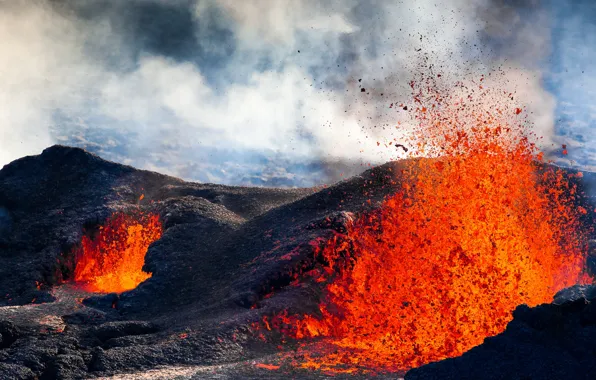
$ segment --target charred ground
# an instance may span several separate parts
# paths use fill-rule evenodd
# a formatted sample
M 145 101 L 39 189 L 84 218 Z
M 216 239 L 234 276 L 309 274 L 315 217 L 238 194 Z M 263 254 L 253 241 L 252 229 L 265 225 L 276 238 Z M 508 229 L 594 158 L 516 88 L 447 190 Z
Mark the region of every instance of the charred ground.
M 283 310 L 302 312 L 316 310 L 319 289 L 314 286 L 288 287 L 295 274 L 317 266 L 311 241 L 343 232 L 353 215 L 378 207 L 383 198 L 399 187 L 400 162 L 383 165 L 329 187 L 314 189 L 265 189 L 194 183 L 110 162 L 76 148 L 53 146 L 38 156 L 21 158 L 0 170 L 0 315 L 0 378 L 89 378 L 145 371 L 162 366 L 193 366 L 186 378 L 326 377 L 283 367 L 274 371 L 254 366 L 251 361 L 277 353 L 276 344 L 258 341 L 247 326 L 266 315 Z M 463 372 L 490 378 L 560 378 L 561 372 L 579 379 L 593 373 L 588 359 L 594 359 L 596 332 L 590 291 L 584 289 L 578 295 L 566 297 L 572 301 L 530 309 L 519 307 L 507 331 L 462 356 L 412 370 L 406 379 L 461 378 Z M 120 294 L 92 295 L 70 285 L 74 264 L 73 249 L 79 244 L 84 230 L 93 230 L 114 212 L 136 209 L 159 214 L 163 224 L 163 237 L 148 248 L 144 269 L 154 275 L 134 290 Z M 596 178 L 585 172 L 583 181 L 590 184 Z M 551 366 L 528 365 L 547 360 Z M 587 196 L 581 202 L 593 209 Z M 592 225 L 591 217 L 585 217 L 585 225 Z

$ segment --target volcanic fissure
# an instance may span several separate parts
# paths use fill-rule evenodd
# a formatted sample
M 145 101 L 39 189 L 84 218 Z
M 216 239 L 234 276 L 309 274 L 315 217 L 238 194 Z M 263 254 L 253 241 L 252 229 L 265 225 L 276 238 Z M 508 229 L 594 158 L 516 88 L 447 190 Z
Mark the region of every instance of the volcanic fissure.
M 149 245 L 161 237 L 163 229 L 158 216 L 139 212 L 116 212 L 108 220 L 93 233 L 84 233 L 80 246 L 75 250 L 74 259 L 75 257 L 74 281 L 79 284 L 87 291 L 99 293 L 119 293 L 134 289 L 142 282 L 150 278 L 153 275 L 142 270 Z
M 520 304 L 534 306 L 551 301 L 554 294 L 562 288 L 593 280 L 585 271 L 587 233 L 581 229 L 579 219 L 588 211 L 575 205 L 579 195 L 568 174 L 544 163 L 525 126 L 519 107 L 490 100 L 511 98 L 482 88 L 473 91 L 462 85 L 451 91 L 441 90 L 432 77 L 412 84 L 415 106 L 410 108 L 417 125 L 410 143 L 426 158 L 412 158 L 400 174 L 401 190 L 386 199 L 379 210 L 361 215 L 347 231 L 330 239 L 319 253 L 328 264 L 313 276 L 324 285 L 324 295 L 316 315 L 292 315 L 286 312 L 264 319 L 267 329 L 276 328 L 286 335 L 304 341 L 293 364 L 301 367 L 335 372 L 374 371 L 404 371 L 430 362 L 460 355 L 489 337 L 501 333 L 512 319 L 512 311 Z

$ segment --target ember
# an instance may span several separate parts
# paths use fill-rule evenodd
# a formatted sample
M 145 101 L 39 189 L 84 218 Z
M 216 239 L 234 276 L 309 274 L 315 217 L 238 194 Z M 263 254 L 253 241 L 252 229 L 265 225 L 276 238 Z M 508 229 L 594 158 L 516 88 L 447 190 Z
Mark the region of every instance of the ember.
M 74 280 L 82 284 L 89 291 L 103 293 L 121 292 L 133 289 L 142 282 L 151 277 L 151 273 L 147 273 L 142 270 L 148 246 L 162 236 L 162 227 L 157 215 L 131 214 L 116 213 L 99 230 L 94 238 L 85 235 L 75 255 L 76 263 Z
M 542 156 L 530 141 L 526 127 L 513 119 L 521 112 L 496 104 L 487 110 L 487 100 L 468 95 L 466 104 L 458 98 L 443 97 L 433 82 L 425 81 L 421 89 L 412 83 L 418 108 L 413 111 L 418 124 L 412 144 L 427 158 L 412 159 L 402 174 L 403 185 L 400 192 L 385 200 L 379 211 L 360 217 L 345 235 L 338 235 L 327 243 L 321 253 L 328 264 L 327 273 L 337 273 L 326 287 L 319 315 L 290 316 L 284 314 L 274 317 L 271 325 L 296 338 L 327 338 L 301 352 L 300 366 L 327 371 L 352 372 L 354 368 L 378 370 L 403 371 L 429 362 L 459 355 L 482 342 L 484 338 L 502 332 L 512 317 L 512 312 L 520 303 L 532 306 L 551 301 L 556 291 L 579 282 L 592 281 L 584 272 L 584 237 L 578 222 L 580 210 L 573 206 L 576 192 L 561 172 L 541 162 Z M 480 96 L 491 99 L 485 90 Z

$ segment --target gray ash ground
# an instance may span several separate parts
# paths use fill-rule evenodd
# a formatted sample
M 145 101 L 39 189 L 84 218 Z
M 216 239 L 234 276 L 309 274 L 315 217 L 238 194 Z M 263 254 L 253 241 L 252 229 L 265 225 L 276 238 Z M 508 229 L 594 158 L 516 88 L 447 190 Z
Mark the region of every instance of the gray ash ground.
M 279 360 L 277 343 L 260 341 L 249 326 L 266 316 L 286 309 L 291 313 L 316 311 L 320 290 L 314 285 L 291 287 L 292 275 L 317 266 L 311 241 L 344 232 L 347 223 L 357 214 L 377 208 L 384 197 L 398 189 L 400 162 L 383 165 L 324 189 L 263 189 L 192 183 L 110 162 L 76 148 L 53 146 L 38 156 L 21 158 L 0 170 L 0 379 L 162 379 L 329 378 L 326 374 L 298 370 Z M 558 303 L 530 309 L 520 305 L 506 331 L 460 357 L 435 363 L 407 372 L 406 379 L 482 378 L 493 379 L 596 378 L 596 320 L 591 287 L 560 295 Z M 87 293 L 71 282 L 74 265 L 73 249 L 80 243 L 84 228 L 89 230 L 105 221 L 114 211 L 140 210 L 159 214 L 165 228 L 162 238 L 150 246 L 145 259 L 145 269 L 154 275 L 129 293 L 103 295 Z M 279 369 L 260 368 L 261 363 L 281 365 Z M 585 172 L 584 181 L 593 182 L 596 177 Z M 397 378 L 399 374 L 383 374 L 381 378 Z

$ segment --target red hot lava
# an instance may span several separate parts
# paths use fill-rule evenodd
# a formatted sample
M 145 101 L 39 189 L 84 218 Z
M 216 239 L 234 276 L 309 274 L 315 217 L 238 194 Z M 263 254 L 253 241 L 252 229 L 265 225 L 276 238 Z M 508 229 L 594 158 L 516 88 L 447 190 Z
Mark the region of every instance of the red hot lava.
M 512 312 L 520 303 L 532 306 L 549 302 L 558 290 L 577 283 L 591 281 L 584 272 L 584 238 L 577 218 L 587 210 L 573 206 L 577 192 L 562 172 L 542 163 L 542 155 L 530 141 L 526 126 L 520 122 L 518 109 L 504 106 L 487 107 L 486 89 L 479 98 L 468 96 L 465 102 L 452 96 L 442 96 L 430 80 L 419 85 L 413 84 L 417 125 L 411 142 L 428 158 L 409 159 L 403 172 L 401 190 L 385 200 L 378 212 L 361 216 L 345 235 L 339 235 L 329 241 L 321 252 L 336 276 L 326 285 L 319 315 L 277 316 L 271 322 L 295 338 L 324 338 L 300 351 L 299 366 L 327 371 L 352 372 L 358 370 L 403 371 L 430 362 L 460 355 L 489 337 L 502 332 L 512 317 Z
M 94 238 L 84 235 L 80 247 L 75 254 L 76 265 L 74 278 L 76 282 L 81 283 L 87 291 L 103 293 L 122 292 L 136 288 L 140 283 L 150 278 L 152 274 L 142 271 L 145 255 L 150 244 L 159 239 L 162 234 L 162 226 L 157 215 L 147 215 L 140 213 L 130 214 L 116 213 L 101 227 Z

